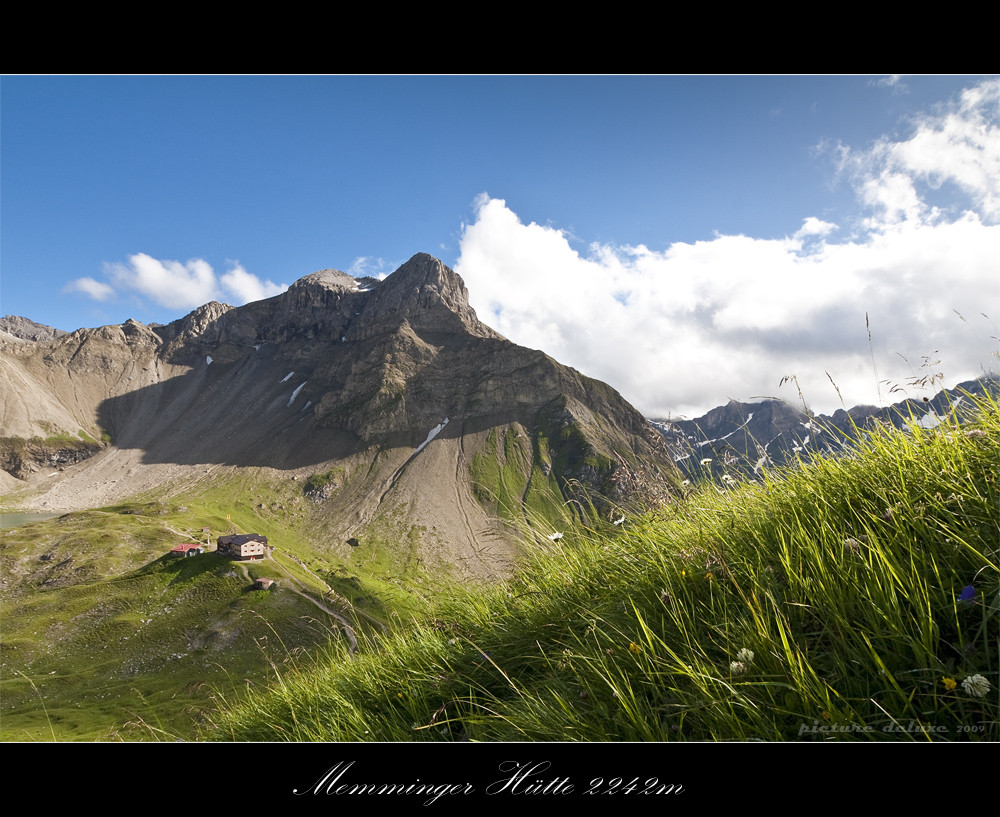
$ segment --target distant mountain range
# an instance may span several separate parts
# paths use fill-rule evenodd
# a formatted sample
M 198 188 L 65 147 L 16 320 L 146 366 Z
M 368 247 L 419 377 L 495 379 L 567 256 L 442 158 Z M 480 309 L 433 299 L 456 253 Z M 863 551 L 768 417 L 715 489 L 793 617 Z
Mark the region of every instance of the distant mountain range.
M 1000 377 L 993 375 L 962 383 L 952 389 L 945 389 L 928 399 L 907 399 L 887 407 L 862 406 L 838 410 L 831 415 L 815 415 L 780 400 L 767 400 L 751 403 L 732 400 L 694 420 L 651 420 L 668 442 L 678 467 L 690 478 L 727 473 L 751 477 L 765 467 L 782 466 L 820 454 L 839 454 L 862 434 L 880 424 L 902 427 L 911 422 L 929 428 L 956 411 L 961 416 L 973 406 L 970 397 L 985 393 L 1000 396 Z

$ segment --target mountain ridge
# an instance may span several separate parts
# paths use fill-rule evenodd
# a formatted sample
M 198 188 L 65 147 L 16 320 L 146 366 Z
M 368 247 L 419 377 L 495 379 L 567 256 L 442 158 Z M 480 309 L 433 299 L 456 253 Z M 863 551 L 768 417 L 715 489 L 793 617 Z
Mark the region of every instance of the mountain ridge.
M 926 398 L 907 398 L 887 406 L 860 405 L 838 409 L 830 415 L 813 413 L 804 406 L 799 408 L 777 398 L 751 402 L 731 400 L 692 420 L 651 420 L 667 441 L 681 470 L 691 478 L 707 474 L 718 476 L 727 472 L 748 476 L 758 473 L 763 466 L 780 467 L 818 455 L 840 455 L 862 436 L 880 424 L 901 428 L 911 423 L 933 428 L 944 417 L 965 410 L 968 397 L 985 393 L 1000 395 L 1000 376 L 992 374 L 958 384 L 952 389 L 945 388 Z
M 378 528 L 384 540 L 403 540 L 420 530 L 420 551 L 443 569 L 465 564 L 475 574 L 509 571 L 517 548 L 511 526 L 535 523 L 539 514 L 551 525 L 566 525 L 579 515 L 571 502 L 603 512 L 664 499 L 680 480 L 659 433 L 612 388 L 559 364 L 541 351 L 516 346 L 477 319 L 462 279 L 437 259 L 420 252 L 382 281 L 360 281 L 336 270 L 322 270 L 299 279 L 282 294 L 237 308 L 212 302 L 165 326 L 145 326 L 133 320 L 29 344 L 0 344 L 2 432 L 5 440 L 68 438 L 108 441 L 104 448 L 85 461 L 55 469 L 43 456 L 25 483 L 0 485 L 11 505 L 68 509 L 108 505 L 141 490 L 164 492 L 241 469 L 254 469 L 264 481 L 331 477 L 312 514 L 319 544 L 344 552 L 344 541 Z

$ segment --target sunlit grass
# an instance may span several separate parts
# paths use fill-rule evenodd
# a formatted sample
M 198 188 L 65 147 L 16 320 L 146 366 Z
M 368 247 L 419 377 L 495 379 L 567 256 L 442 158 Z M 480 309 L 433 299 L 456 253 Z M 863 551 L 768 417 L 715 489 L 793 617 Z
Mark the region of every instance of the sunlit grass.
M 368 638 L 353 658 L 336 646 L 319 669 L 286 672 L 272 689 L 219 715 L 208 735 L 230 740 L 362 741 L 461 740 L 651 741 L 698 740 L 1000 740 L 1000 499 L 1000 409 L 984 396 L 975 421 L 879 432 L 863 439 L 849 455 L 767 475 L 759 483 L 711 485 L 660 511 L 606 531 L 574 530 L 546 548 L 515 579 L 495 587 L 450 594 L 429 616 L 388 635 Z

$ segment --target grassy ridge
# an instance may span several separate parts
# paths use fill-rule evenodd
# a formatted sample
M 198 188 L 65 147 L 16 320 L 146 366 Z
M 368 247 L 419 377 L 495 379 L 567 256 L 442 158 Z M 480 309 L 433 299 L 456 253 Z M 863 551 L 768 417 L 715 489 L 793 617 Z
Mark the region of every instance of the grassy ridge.
M 986 397 L 974 423 L 946 422 L 934 429 L 885 430 L 860 443 L 854 455 L 769 475 L 759 484 L 711 484 L 657 515 L 629 520 L 619 529 L 570 534 L 524 569 L 519 577 L 494 589 L 462 592 L 397 635 L 374 638 L 352 659 L 334 647 L 321 667 L 283 674 L 279 687 L 221 714 L 207 736 L 230 740 L 360 741 L 481 740 L 627 741 L 646 740 L 1000 740 L 1000 498 L 1000 408 Z

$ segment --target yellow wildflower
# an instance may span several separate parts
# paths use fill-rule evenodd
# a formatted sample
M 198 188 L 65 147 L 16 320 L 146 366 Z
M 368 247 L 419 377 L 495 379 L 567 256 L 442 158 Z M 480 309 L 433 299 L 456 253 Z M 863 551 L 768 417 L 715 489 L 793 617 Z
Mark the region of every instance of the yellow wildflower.
M 643 647 L 635 642 L 631 642 L 629 646 L 629 651 L 636 655 L 640 655 L 643 651 Z
M 942 680 L 946 690 L 949 691 L 953 690 L 957 687 L 957 683 L 955 679 L 947 677 L 943 677 Z

